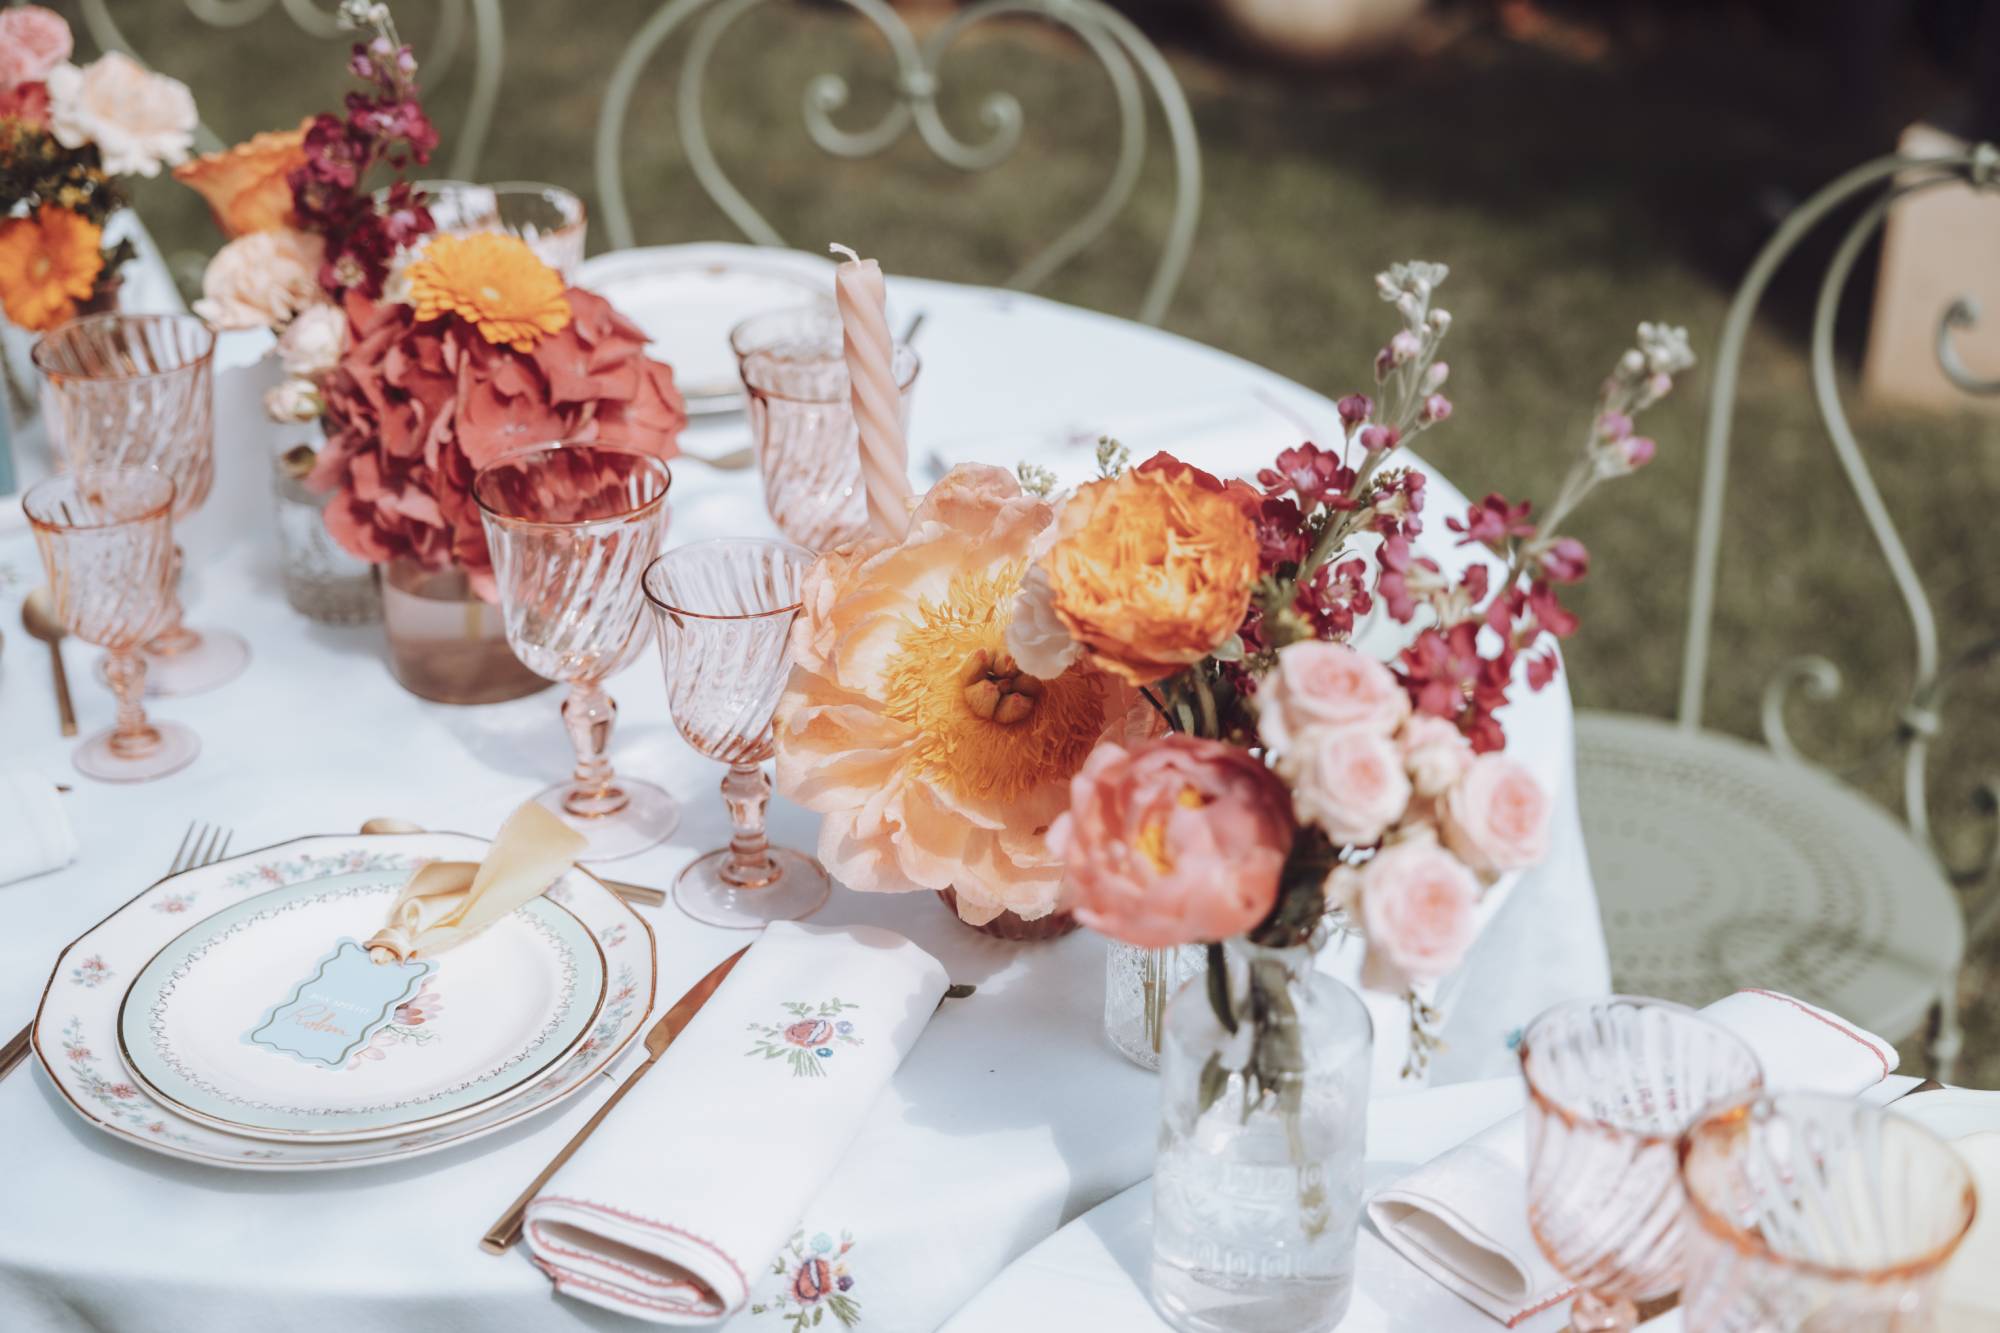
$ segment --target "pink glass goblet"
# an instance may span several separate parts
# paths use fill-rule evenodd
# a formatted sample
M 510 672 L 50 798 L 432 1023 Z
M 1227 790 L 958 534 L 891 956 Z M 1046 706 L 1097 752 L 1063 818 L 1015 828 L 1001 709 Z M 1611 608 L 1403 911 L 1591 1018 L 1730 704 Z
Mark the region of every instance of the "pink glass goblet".
M 187 316 L 103 314 L 70 321 L 41 338 L 31 355 L 42 377 L 42 408 L 52 444 L 68 466 L 153 466 L 175 484 L 174 522 L 184 522 L 206 501 L 214 478 L 212 364 L 215 335 L 202 321 Z M 177 550 L 167 616 L 146 646 L 149 693 L 165 696 L 200 693 L 233 679 L 248 665 L 249 649 L 242 637 L 225 630 L 196 631 L 184 625 L 177 588 L 181 561 Z
M 84 741 L 72 757 L 78 770 L 105 782 L 143 781 L 186 767 L 200 751 L 199 739 L 183 725 L 149 720 L 140 701 L 148 662 L 138 649 L 169 612 L 174 554 L 171 527 L 175 483 L 154 468 L 86 465 L 44 480 L 26 493 L 22 504 L 35 536 L 58 619 L 70 634 L 107 650 L 107 679 L 118 701 L 115 726 Z
M 1895 1112 L 1824 1094 L 1776 1093 L 1717 1109 L 1687 1132 L 1680 1144 L 1681 1177 L 1688 1203 L 1685 1285 L 1681 1301 L 1686 1328 L 1707 1333 L 1926 1333 L 1941 1311 L 1939 1278 L 1973 1224 L 1977 1208 L 1975 1184 L 1965 1160 L 1933 1132 Z
M 861 485 L 859 448 L 838 318 L 818 306 L 752 318 L 731 332 L 746 393 L 753 442 L 769 513 L 783 535 L 813 550 L 826 550 L 867 532 L 866 497 Z M 897 343 L 893 362 L 906 429 L 920 360 L 906 344 Z
M 816 557 L 803 548 L 777 540 L 723 539 L 690 544 L 665 553 L 647 570 L 644 585 L 658 631 L 669 702 L 682 737 L 699 753 L 731 766 L 720 787 L 734 826 L 730 845 L 696 859 L 675 879 L 674 900 L 693 918 L 719 926 L 749 928 L 808 915 L 824 903 L 831 887 L 824 869 L 812 857 L 767 843 L 764 818 L 772 784 L 760 766 L 775 753 L 771 718 L 787 677 L 789 635 L 801 604 L 802 580 Z
M 1537 1242 L 1552 1265 L 1578 1287 L 1570 1323 L 1577 1333 L 1624 1333 L 1637 1325 L 1637 1304 L 1673 1293 L 1681 1284 L 1683 1198 L 1678 1175 L 1677 1140 L 1708 1107 L 1759 1091 L 1763 1074 L 1754 1053 L 1740 1037 L 1682 1006 L 1656 1000 L 1613 996 L 1565 1003 L 1543 1013 L 1529 1028 L 1518 1050 L 1529 1094 L 1526 1119 L 1529 1223 Z
M 589 841 L 583 860 L 607 860 L 632 855 L 665 839 L 678 824 L 678 808 L 669 793 L 651 782 L 615 775 L 606 753 L 618 708 L 601 683 L 634 660 L 641 646 L 642 576 L 659 552 L 668 525 L 671 476 L 665 461 L 637 451 L 590 444 L 552 444 L 506 453 L 475 474 L 472 489 L 486 531 L 509 646 L 529 670 L 570 685 L 561 713 L 577 757 L 572 777 L 535 797 Z

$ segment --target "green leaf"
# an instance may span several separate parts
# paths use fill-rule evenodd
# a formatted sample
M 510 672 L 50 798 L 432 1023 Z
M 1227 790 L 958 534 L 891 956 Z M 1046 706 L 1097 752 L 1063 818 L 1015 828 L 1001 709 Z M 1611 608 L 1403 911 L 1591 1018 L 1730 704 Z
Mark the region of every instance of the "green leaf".
M 1244 644 L 1239 634 L 1233 634 L 1214 649 L 1211 654 L 1219 662 L 1237 662 L 1243 660 L 1245 653 Z
M 1223 1066 L 1220 1053 L 1211 1053 L 1204 1064 L 1199 1077 L 1198 1086 L 1199 1111 L 1204 1114 L 1218 1101 L 1227 1088 L 1230 1072 Z
M 1225 950 L 1220 942 L 1207 945 L 1207 964 L 1206 985 L 1211 1006 L 1219 1022 L 1226 1031 L 1233 1035 L 1237 1030 L 1237 1021 L 1233 1012 L 1229 992 Z

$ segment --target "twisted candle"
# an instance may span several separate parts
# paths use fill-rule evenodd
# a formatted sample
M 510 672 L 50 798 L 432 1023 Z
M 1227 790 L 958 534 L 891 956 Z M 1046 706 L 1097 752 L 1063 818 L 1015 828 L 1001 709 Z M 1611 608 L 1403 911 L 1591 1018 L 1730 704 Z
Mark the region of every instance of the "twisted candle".
M 895 371 L 894 345 L 887 321 L 885 283 L 878 262 L 861 258 L 850 248 L 836 244 L 829 248 L 848 257 L 836 268 L 836 297 L 843 328 L 844 357 L 849 371 L 851 404 L 857 429 L 862 479 L 870 525 L 875 533 L 892 541 L 902 539 L 907 533 L 912 490 L 907 477 L 907 448 L 902 425 L 900 392 Z

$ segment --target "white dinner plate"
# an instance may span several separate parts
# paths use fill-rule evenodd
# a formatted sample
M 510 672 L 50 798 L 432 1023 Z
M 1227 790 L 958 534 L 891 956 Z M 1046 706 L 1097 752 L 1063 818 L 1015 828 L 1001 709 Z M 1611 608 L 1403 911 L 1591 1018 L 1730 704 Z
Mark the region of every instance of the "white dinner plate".
M 31 1039 L 38 1059 L 59 1092 L 88 1123 L 113 1136 L 177 1158 L 210 1165 L 259 1170 L 325 1170 L 405 1159 L 476 1138 L 558 1105 L 590 1084 L 637 1035 L 653 1002 L 657 963 L 651 929 L 641 917 L 588 872 L 572 868 L 545 897 L 573 916 L 601 952 L 606 983 L 602 1006 L 579 1042 L 514 1092 L 452 1120 L 380 1138 L 336 1142 L 320 1138 L 260 1139 L 196 1120 L 152 1093 L 119 1063 L 119 1011 L 130 980 L 195 921 L 281 888 L 355 875 L 400 879 L 418 864 L 434 859 L 479 860 L 489 845 L 484 839 L 449 833 L 308 836 L 170 877 L 151 886 L 74 941 L 59 956 L 37 1012 Z
M 813 255 L 781 248 L 715 243 L 636 248 L 599 255 L 583 263 L 575 283 L 604 297 L 648 335 L 650 354 L 670 364 L 690 416 L 740 411 L 744 394 L 728 334 L 751 314 L 833 300 L 833 262 Z
M 216 911 L 167 944 L 133 979 L 120 1010 L 120 1054 L 129 1070 L 155 1096 L 198 1122 L 256 1138 L 356 1141 L 418 1132 L 477 1113 L 536 1078 L 583 1039 L 604 1001 L 603 952 L 575 915 L 545 898 L 535 899 L 433 961 L 387 974 L 392 987 L 368 1014 L 338 995 L 306 1001 L 309 980 L 326 976 L 330 952 L 341 947 L 365 974 L 375 970 L 358 945 L 383 924 L 408 872 L 384 869 L 339 874 L 268 891 Z M 301 1054 L 273 1036 L 281 1010 L 287 1025 L 327 1043 L 325 1053 Z

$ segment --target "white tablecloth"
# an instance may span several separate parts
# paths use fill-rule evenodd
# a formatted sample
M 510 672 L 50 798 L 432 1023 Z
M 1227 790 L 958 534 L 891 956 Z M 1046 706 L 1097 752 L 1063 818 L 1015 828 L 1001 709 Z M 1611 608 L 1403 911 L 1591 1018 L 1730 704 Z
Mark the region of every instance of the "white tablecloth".
M 64 781 L 84 852 L 68 870 L 0 889 L 0 1029 L 29 1017 L 61 946 L 163 871 L 190 819 L 229 825 L 241 850 L 390 813 L 440 828 L 484 830 L 571 763 L 553 692 L 478 710 L 430 705 L 400 690 L 385 671 L 379 628 L 318 627 L 291 614 L 278 594 L 256 424 L 221 410 L 219 497 L 191 526 L 190 620 L 238 629 L 254 648 L 250 671 L 222 691 L 154 706 L 200 733 L 205 750 L 192 767 L 163 781 L 126 787 L 79 779 L 57 730 L 41 648 L 14 632 L 21 596 L 41 578 L 30 541 L 0 537 L 0 758 Z M 184 1166 L 113 1141 L 76 1118 L 36 1069 L 0 1080 L 0 1329 L 243 1333 L 330 1328 L 431 1333 L 625 1327 L 621 1319 L 559 1298 L 522 1256 L 488 1257 L 475 1244 L 488 1222 L 601 1099 L 588 1094 L 562 1113 L 418 1162 L 312 1176 L 257 1176 Z M 803 1220 L 800 1247 L 847 1233 L 862 1328 L 929 1333 L 1012 1260 L 1072 1218 L 1147 1176 L 1153 1139 L 1154 1079 L 1116 1056 L 1099 1034 L 1103 944 L 1085 932 L 1045 946 L 1006 946 L 961 927 L 934 899 L 836 893 L 818 920 L 875 922 L 907 933 L 979 992 L 945 1007 L 902 1068 L 858 1144 Z M 1198 460 L 1242 472 L 1298 435 L 1285 416 L 1332 422 L 1331 402 L 1229 356 L 1156 331 L 1029 297 L 930 282 L 896 281 L 894 301 L 927 312 L 912 454 L 1001 461 L 1050 454 L 1052 441 L 1116 430 L 1142 455 L 1199 433 Z M 1432 1073 L 1440 1082 L 1504 1071 L 1507 1033 L 1557 997 L 1604 990 L 1608 971 L 1570 789 L 1568 702 L 1559 686 L 1522 710 L 1513 734 L 1557 779 L 1559 817 L 1551 859 L 1513 888 L 1464 973 L 1446 988 L 1448 1049 Z M 653 654 L 610 685 L 622 708 L 612 754 L 621 768 L 662 781 L 684 805 L 671 843 L 615 866 L 619 877 L 664 886 L 688 858 L 726 839 L 718 768 L 692 756 L 670 724 Z M 677 465 L 673 540 L 766 528 L 753 474 Z M 655 911 L 664 1006 L 742 937 L 693 923 L 670 906 Z M 68 654 L 84 731 L 109 723 L 111 699 L 88 675 L 92 651 L 73 643 Z M 783 1272 L 767 1271 L 738 1327 L 789 1330 Z M 740 419 L 690 433 L 690 448 L 718 454 L 743 442 Z M 809 848 L 811 816 L 776 802 L 773 836 Z M 1454 494 L 1434 487 L 1439 527 Z M 1074 447 L 1073 477 L 1087 468 L 1088 444 Z

